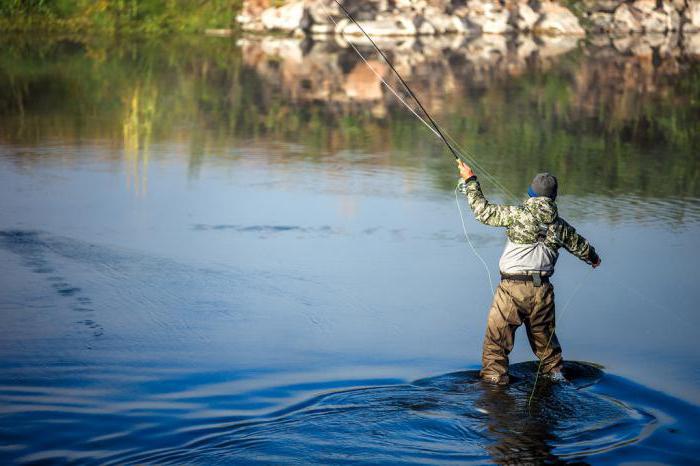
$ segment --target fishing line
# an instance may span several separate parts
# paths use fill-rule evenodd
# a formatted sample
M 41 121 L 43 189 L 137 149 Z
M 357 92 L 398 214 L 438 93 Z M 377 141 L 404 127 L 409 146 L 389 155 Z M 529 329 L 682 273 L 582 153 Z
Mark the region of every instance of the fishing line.
M 559 316 L 560 321 L 562 319 L 573 299 L 581 288 L 588 280 L 593 270 L 591 267 L 582 280 L 581 279 L 567 300 Z M 527 405 L 529 410 L 533 399 L 543 362 L 543 358 L 540 358 L 533 387 L 529 397 Z M 546 353 L 550 346 L 551 341 L 556 331 L 556 322 L 551 332 L 544 351 Z
M 519 199 L 503 185 L 492 175 L 485 168 L 481 167 L 470 153 L 459 145 L 456 140 L 440 127 L 427 111 L 418 98 L 385 54 L 364 29 L 338 0 L 333 0 L 349 19 L 364 35 L 394 73 L 410 96 L 416 103 L 428 120 L 430 124 L 418 114 L 414 108 L 406 102 L 392 86 L 372 67 L 364 56 L 350 40 L 348 43 L 368 67 L 392 93 L 399 101 L 446 145 L 457 161 L 467 160 L 480 171 L 497 187 L 505 194 L 516 200 Z M 474 246 L 467 230 L 458 195 L 458 188 L 455 188 L 455 198 L 465 237 L 472 251 L 481 262 L 487 273 L 492 294 L 494 289 L 490 270 L 486 262 Z M 586 279 L 580 281 L 566 302 L 560 314 L 561 319 L 575 296 L 586 281 Z M 543 360 L 540 359 L 536 376 L 532 391 L 528 400 L 528 409 L 531 404 L 537 384 Z M 320 2 L 331 22 L 337 27 L 337 23 L 327 9 L 323 2 Z M 556 327 L 556 323 L 546 345 L 545 352 L 549 349 Z M 590 270 L 586 277 L 590 276 Z
M 490 270 L 486 262 L 483 258 L 477 251 L 473 244 L 467 231 L 464 218 L 460 204 L 458 194 L 458 186 L 455 191 L 455 199 L 459 213 L 464 234 L 473 252 L 483 265 L 487 273 L 488 277 L 489 284 L 492 294 L 495 292 L 491 275 Z
M 352 42 L 347 42 L 368 67 L 406 108 L 415 116 L 431 131 L 437 136 L 440 137 L 438 132 L 414 110 L 391 85 L 387 83 L 385 79 L 370 65 L 368 61 Z M 337 23 L 329 13 L 328 17 L 337 27 Z M 325 10 L 325 5 L 321 4 Z
M 439 136 L 447 146 L 456 160 L 460 160 L 460 158 L 453 148 L 444 136 L 438 126 L 424 107 L 418 98 L 395 68 L 392 63 L 384 53 L 359 23 L 355 19 L 339 0 L 334 0 L 336 4 L 340 7 L 348 18 L 354 23 L 370 42 L 382 57 L 398 78 L 404 87 L 417 104 L 433 126 L 439 135 Z
M 424 113 L 431 120 L 432 126 L 419 115 L 416 111 L 374 68 L 354 44 L 350 41 L 347 42 L 365 64 L 390 92 L 424 125 L 447 145 L 457 160 L 466 159 L 479 170 L 486 174 L 487 179 L 489 179 L 505 193 L 515 198 L 503 185 L 478 164 L 474 158 L 453 139 L 446 131 L 442 130 L 435 120 L 431 118 L 416 96 L 386 56 L 361 26 L 357 23 L 349 12 L 336 0 L 337 4 L 341 7 L 350 20 L 354 22 L 367 38 L 394 72 Z M 461 221 L 463 233 L 471 250 L 483 265 L 487 274 L 490 288 L 492 293 L 494 292 L 493 282 L 490 270 L 486 262 L 476 249 L 467 230 L 466 225 L 456 189 L 455 198 Z M 321 5 L 332 23 L 337 27 L 337 23 L 322 1 Z M 459 157 L 455 152 L 454 148 L 447 142 L 445 134 L 458 149 Z
M 479 164 L 474 156 L 466 149 L 460 146 L 455 139 L 430 116 L 407 84 L 383 52 L 350 14 L 346 9 L 335 0 L 341 7 L 345 13 L 360 29 L 363 33 L 371 42 L 374 47 L 383 59 L 396 75 L 423 112 L 433 125 L 430 124 L 422 117 L 415 110 L 384 78 L 380 73 L 375 70 L 366 58 L 351 41 L 347 42 L 355 52 L 372 72 L 393 95 L 422 123 L 437 137 L 445 143 L 453 154 L 457 153 L 456 160 L 462 159 L 467 161 L 479 171 L 491 182 L 505 194 L 516 200 L 519 199 L 504 186 L 487 170 Z M 339 25 L 328 10 L 323 2 L 320 3 L 330 21 L 337 27 Z

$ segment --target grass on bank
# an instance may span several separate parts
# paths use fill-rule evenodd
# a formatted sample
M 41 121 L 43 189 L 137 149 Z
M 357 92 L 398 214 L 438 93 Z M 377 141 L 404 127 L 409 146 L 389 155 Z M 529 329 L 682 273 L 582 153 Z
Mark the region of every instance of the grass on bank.
M 234 27 L 236 15 L 240 9 L 243 0 L 0 0 L 0 30 L 5 31 L 82 32 L 92 32 L 107 33 L 111 32 L 146 33 L 197 32 L 209 28 Z

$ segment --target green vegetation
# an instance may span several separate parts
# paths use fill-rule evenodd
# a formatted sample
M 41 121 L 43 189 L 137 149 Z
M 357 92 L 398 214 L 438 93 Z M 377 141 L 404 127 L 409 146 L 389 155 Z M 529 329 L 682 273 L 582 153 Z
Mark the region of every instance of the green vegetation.
M 120 33 L 159 33 L 201 31 L 208 28 L 234 27 L 235 17 L 241 6 L 241 0 L 200 0 L 196 1 L 184 0 L 0 0 L 0 29 L 7 31 L 77 32 Z
M 454 166 L 437 140 L 399 105 L 389 107 L 386 116 L 376 117 L 369 108 L 292 98 L 277 74 L 263 75 L 245 59 L 242 49 L 229 40 L 178 35 L 166 39 L 135 37 L 127 39 L 76 35 L 0 38 L 0 142 L 30 146 L 48 141 L 100 141 L 116 148 L 130 161 L 146 158 L 155 143 L 185 143 L 193 175 L 212 157 L 229 157 L 232 149 L 257 141 L 299 144 L 304 149 L 284 156 L 314 162 L 348 149 L 368 155 L 352 163 L 414 167 L 421 166 L 445 189 L 454 189 Z M 574 52 L 552 63 L 547 70 L 534 69 L 516 78 L 503 76 L 482 89 L 451 95 L 441 113 L 435 115 L 462 145 L 478 155 L 478 161 L 514 193 L 521 194 L 535 170 L 549 169 L 565 180 L 562 194 L 618 193 L 667 198 L 700 197 L 700 163 L 696 154 L 700 143 L 700 64 L 690 64 L 685 74 L 657 78 L 655 94 L 626 89 L 623 94 L 608 94 L 604 86 L 581 87 L 579 73 L 592 65 L 585 53 Z M 327 76 L 328 80 L 342 80 L 343 76 Z M 34 160 L 30 152 L 24 164 Z

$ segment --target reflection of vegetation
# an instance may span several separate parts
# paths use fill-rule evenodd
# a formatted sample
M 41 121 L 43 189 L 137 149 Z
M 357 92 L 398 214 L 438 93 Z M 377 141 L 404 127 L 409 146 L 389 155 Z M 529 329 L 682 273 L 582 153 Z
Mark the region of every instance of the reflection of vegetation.
M 374 155 L 358 163 L 424 166 L 447 190 L 454 184 L 454 167 L 442 148 L 411 116 L 397 106 L 379 120 L 367 108 L 348 108 L 335 103 L 290 101 L 277 81 L 266 80 L 242 62 L 241 51 L 228 40 L 175 38 L 167 42 L 132 38 L 128 40 L 106 40 L 65 37 L 48 39 L 6 39 L 0 43 L 0 141 L 36 144 L 49 138 L 76 140 L 95 137 L 122 146 L 137 175 L 147 161 L 150 141 L 175 140 L 188 143 L 193 174 L 204 161 L 236 143 L 236 138 L 284 141 L 303 144 L 307 152 L 292 156 L 315 159 L 339 149 L 354 148 Z M 700 67 L 696 64 L 674 82 L 658 82 L 659 94 L 628 93 L 624 109 L 604 96 L 594 110 L 584 110 L 576 75 L 587 66 L 586 56 L 576 53 L 564 57 L 547 71 L 534 70 L 519 77 L 493 83 L 483 91 L 452 96 L 439 118 L 454 137 L 478 155 L 483 166 L 496 174 L 511 191 L 521 193 L 535 171 L 547 169 L 561 176 L 564 194 L 600 193 L 631 193 L 656 196 L 700 196 L 697 149 L 700 145 Z
M 137 192 L 144 192 L 147 187 L 147 176 L 150 142 L 151 142 L 153 122 L 156 108 L 157 89 L 147 80 L 144 86 L 137 84 L 126 104 L 126 114 L 123 120 L 124 150 L 127 161 L 129 165 L 130 177 L 133 181 L 134 187 Z
M 132 31 L 148 32 L 195 31 L 210 27 L 229 27 L 233 25 L 235 16 L 241 5 L 241 0 L 208 0 L 200 1 L 178 0 L 0 0 L 0 28 L 5 31 L 9 30 L 100 31 Z

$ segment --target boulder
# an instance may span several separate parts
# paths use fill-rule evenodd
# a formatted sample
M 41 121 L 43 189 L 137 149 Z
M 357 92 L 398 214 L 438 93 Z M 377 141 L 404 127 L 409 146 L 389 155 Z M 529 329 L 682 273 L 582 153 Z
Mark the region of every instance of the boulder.
M 454 15 L 442 14 L 428 16 L 426 19 L 435 28 L 437 33 L 462 33 L 469 32 L 469 29 L 460 17 Z
M 417 33 L 417 29 L 411 20 L 404 16 L 398 15 L 391 18 L 386 18 L 370 21 L 357 21 L 368 35 L 372 37 L 377 36 L 415 36 Z M 347 35 L 363 35 L 362 31 L 357 24 L 349 23 L 342 30 L 342 34 Z
M 420 23 L 420 24 L 417 28 L 417 33 L 420 35 L 435 35 L 437 32 L 436 28 L 429 22 L 428 21 L 424 21 Z
M 684 34 L 682 44 L 684 52 L 687 55 L 696 57 L 700 57 L 700 34 L 697 33 L 693 34 Z
M 293 31 L 300 29 L 305 29 L 311 24 L 303 24 L 308 17 L 308 14 L 303 1 L 299 0 L 279 7 L 273 7 L 265 9 L 261 14 L 260 19 L 264 27 L 268 30 Z
M 633 13 L 637 13 L 637 18 L 644 32 L 657 32 L 661 33 L 678 29 L 679 21 L 679 15 L 669 2 L 662 2 L 658 9 L 656 0 L 636 0 L 632 5 Z
M 683 24 L 682 28 L 684 33 L 689 32 L 693 32 L 700 31 L 700 0 L 690 0 L 688 3 L 688 7 L 684 10 L 683 15 Z
M 598 11 L 591 14 L 588 18 L 590 25 L 589 29 L 595 32 L 609 32 L 613 29 L 614 23 L 614 18 L 611 13 L 603 12 Z
M 568 9 L 556 3 L 550 2 L 546 2 L 541 5 L 540 11 L 541 15 L 534 27 L 535 32 L 551 35 L 563 35 L 582 36 L 586 33 L 580 25 L 577 17 Z
M 613 32 L 619 33 L 640 32 L 642 28 L 641 24 L 637 17 L 638 15 L 633 13 L 633 11 L 628 4 L 621 4 L 615 11 L 613 18 Z
M 516 23 L 519 30 L 522 31 L 531 31 L 535 25 L 539 18 L 539 14 L 536 13 L 528 4 L 524 3 L 519 3 L 517 11 L 517 19 Z
M 687 1 L 685 0 L 671 0 L 670 2 L 673 8 L 679 13 L 686 9 L 687 4 L 686 6 Z M 692 0 L 689 2 L 692 3 Z
M 483 2 L 478 0 L 472 0 L 468 2 L 469 12 L 466 19 L 471 23 L 477 26 L 483 33 L 490 34 L 502 34 L 511 30 L 512 28 L 509 23 L 509 12 L 503 8 L 499 4 L 488 1 Z
M 306 3 L 310 15 L 313 21 L 314 25 L 319 24 L 334 24 L 329 17 L 330 15 L 336 22 L 346 16 L 344 14 L 333 0 L 307 0 Z
M 601 12 L 610 13 L 614 12 L 617 7 L 622 3 L 620 0 L 583 0 L 583 7 L 586 12 L 590 13 Z

